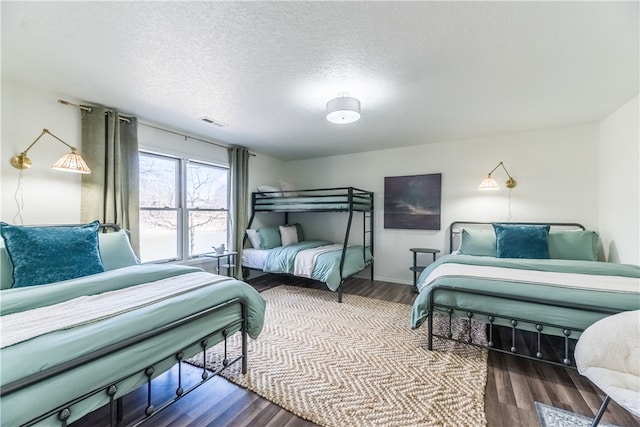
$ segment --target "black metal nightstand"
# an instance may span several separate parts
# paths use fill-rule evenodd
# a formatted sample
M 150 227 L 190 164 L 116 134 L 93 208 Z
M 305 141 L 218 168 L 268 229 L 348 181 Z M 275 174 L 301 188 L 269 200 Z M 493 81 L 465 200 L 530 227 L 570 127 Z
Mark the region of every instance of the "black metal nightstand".
M 216 273 L 221 275 L 220 270 L 221 268 L 226 269 L 227 274 L 226 275 L 230 277 L 235 277 L 235 266 L 237 252 L 229 251 L 222 252 L 224 253 L 211 252 L 203 254 L 204 256 L 216 259 L 217 263 Z M 226 257 L 226 262 L 221 263 L 221 260 L 225 261 Z
M 417 264 L 417 257 L 418 253 L 428 253 L 433 255 L 433 261 L 437 260 L 435 255 L 441 251 L 437 249 L 427 248 L 410 248 L 410 251 L 413 252 L 413 266 L 409 268 L 413 273 L 413 283 L 414 291 L 416 292 L 418 291 L 417 286 L 417 282 L 418 274 L 424 270 L 426 266 Z

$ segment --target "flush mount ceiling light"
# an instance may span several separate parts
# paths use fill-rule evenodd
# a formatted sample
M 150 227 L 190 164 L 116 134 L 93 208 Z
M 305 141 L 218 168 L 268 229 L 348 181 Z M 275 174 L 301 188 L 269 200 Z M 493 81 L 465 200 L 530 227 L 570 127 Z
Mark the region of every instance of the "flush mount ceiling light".
M 346 124 L 356 122 L 360 117 L 360 101 L 357 99 L 349 96 L 345 94 L 346 95 L 339 96 L 327 102 L 326 107 L 326 116 L 328 121 L 339 124 Z

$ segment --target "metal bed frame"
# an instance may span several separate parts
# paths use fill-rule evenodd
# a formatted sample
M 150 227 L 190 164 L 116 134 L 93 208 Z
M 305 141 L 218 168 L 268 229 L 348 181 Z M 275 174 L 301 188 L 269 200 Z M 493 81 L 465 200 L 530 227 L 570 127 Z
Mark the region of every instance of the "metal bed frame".
M 520 301 L 543 305 L 580 310 L 608 315 L 617 314 L 621 311 L 594 306 L 554 301 L 555 300 L 523 298 L 503 293 L 488 292 L 479 290 L 468 290 L 457 288 L 453 286 L 437 285 L 431 291 L 428 324 L 428 349 L 433 350 L 433 337 L 442 338 L 499 352 L 511 354 L 528 359 L 541 361 L 555 365 L 559 365 L 575 369 L 575 362 L 572 358 L 572 350 L 573 346 L 570 340 L 576 340 L 571 335 L 577 332 L 581 333 L 584 329 L 573 328 L 525 317 L 503 316 L 499 314 L 482 311 L 476 311 L 462 310 L 455 306 L 437 303 L 433 301 L 438 291 L 452 291 L 480 296 L 488 296 L 513 301 Z M 465 340 L 453 338 L 452 327 L 452 319 L 456 312 L 464 311 L 470 327 L 471 321 L 481 321 L 487 324 L 488 341 L 486 345 L 482 343 L 474 342 L 470 333 Z M 547 358 L 543 351 L 541 336 L 545 333 L 545 328 L 555 328 L 563 331 L 563 356 L 561 363 Z M 530 332 L 522 326 L 533 326 L 536 331 L 537 344 L 535 355 L 518 352 L 516 331 Z M 496 328 L 505 326 L 496 325 L 496 320 L 507 320 L 510 325 L 511 342 L 508 350 L 495 347 Z M 438 333 L 433 331 L 433 318 L 432 314 L 436 308 L 445 309 L 448 317 L 448 327 L 446 333 Z
M 223 327 L 194 340 L 191 344 L 174 352 L 174 357 L 178 367 L 178 386 L 175 391 L 176 396 L 156 407 L 153 402 L 151 382 L 156 372 L 156 365 L 169 359 L 160 359 L 129 375 L 114 378 L 110 383 L 97 386 L 96 388 L 28 421 L 22 426 L 32 426 L 56 414 L 61 427 L 66 427 L 75 404 L 101 393 L 109 397 L 109 426 L 120 426 L 123 419 L 123 396 L 115 397 L 118 392 L 118 384 L 143 372 L 147 379 L 147 402 L 144 412 L 140 418 L 130 425 L 136 426 L 145 422 L 217 375 L 228 367 L 240 361 L 243 374 L 247 372 L 247 303 L 239 296 L 195 314 L 84 355 L 63 364 L 49 368 L 25 378 L 3 385 L 0 390 L 0 397 L 4 397 L 45 380 L 72 370 L 81 366 L 160 335 L 165 332 L 200 319 L 206 316 L 236 304 L 241 307 L 241 317 L 231 321 Z M 202 380 L 185 389 L 182 386 L 182 372 L 181 365 L 185 358 L 185 352 L 197 346 L 202 349 L 205 364 L 201 376 Z M 206 348 L 224 341 L 224 357 L 220 369 L 213 371 L 206 370 Z M 228 333 L 238 328 L 242 336 L 241 355 L 236 355 L 230 360 L 227 345 L 227 338 L 233 334 Z M 223 335 L 223 340 L 216 343 L 209 343 L 210 339 L 217 335 Z
M 607 315 L 618 314 L 618 310 L 583 304 L 539 298 L 526 298 L 504 293 L 462 289 L 452 285 L 436 285 L 430 291 L 430 299 L 428 325 L 428 349 L 433 350 L 433 337 L 441 338 L 491 350 L 551 364 L 575 369 L 575 362 L 572 357 L 572 349 L 575 345 L 575 333 L 580 333 L 584 330 L 548 322 L 543 319 L 537 319 L 535 314 L 525 317 L 504 316 L 499 313 L 493 313 L 482 311 L 472 311 L 452 305 L 435 302 L 437 294 L 441 292 L 454 292 L 480 296 L 486 296 L 511 301 L 527 302 L 540 305 L 551 306 Z M 479 342 L 474 342 L 470 332 L 465 339 L 453 338 L 452 323 L 452 317 L 466 317 L 469 324 L 469 332 L 472 321 L 479 321 L 486 324 L 488 339 L 487 345 Z M 541 337 L 545 334 L 545 328 L 551 328 L 561 330 L 563 335 L 563 355 L 560 361 L 548 359 L 548 355 L 544 354 Z M 518 348 L 516 331 L 535 333 L 536 343 L 535 354 L 519 353 Z M 480 222 L 466 222 L 458 221 L 451 224 L 449 231 L 449 252 L 454 251 L 456 237 L 460 235 L 460 230 L 464 225 L 479 226 L 490 226 L 492 223 Z M 448 329 L 442 333 L 435 332 L 433 326 L 433 314 L 437 310 L 446 312 L 448 319 Z M 496 328 L 510 328 L 510 344 L 507 349 L 495 347 L 495 339 L 498 333 Z M 585 229 L 583 225 L 576 223 L 557 223 L 519 222 L 513 224 L 524 225 L 540 225 L 547 224 L 557 228 L 566 229 Z M 498 326 L 496 321 L 505 321 L 509 326 Z
M 166 408 L 216 376 L 233 364 L 241 362 L 241 370 L 244 375 L 247 371 L 247 322 L 248 314 L 247 303 L 242 297 L 236 297 L 184 318 L 94 351 L 64 363 L 1 386 L 0 391 L 0 398 L 4 397 L 48 379 L 63 374 L 79 367 L 161 335 L 166 332 L 193 322 L 226 308 L 236 305 L 240 306 L 240 317 L 232 320 L 224 326 L 214 331 L 207 333 L 174 353 L 173 358 L 177 364 L 178 386 L 175 391 L 175 397 L 156 406 L 153 402 L 151 382 L 154 378 L 166 371 L 156 373 L 157 365 L 172 358 L 160 359 L 133 373 L 123 376 L 118 376 L 107 384 L 103 384 L 88 392 L 42 414 L 36 416 L 21 426 L 34 425 L 52 416 L 57 416 L 61 427 L 66 427 L 73 410 L 73 405 L 101 393 L 109 397 L 109 423 L 110 427 L 121 426 L 123 419 L 123 395 L 117 397 L 119 384 L 142 373 L 146 376 L 147 402 L 144 412 L 131 426 L 137 426 L 145 422 Z M 183 388 L 182 367 L 186 352 L 194 353 L 193 348 L 201 347 L 204 363 L 200 381 L 185 389 Z M 222 366 L 215 371 L 209 371 L 206 367 L 206 350 L 210 347 L 224 342 Z M 241 354 L 229 357 L 227 339 L 237 331 L 241 334 Z M 119 231 L 120 227 L 116 224 L 100 224 L 101 232 Z M 212 338 L 221 335 L 223 339 L 216 342 L 210 342 Z M 142 386 L 140 385 L 125 394 Z
M 275 192 L 252 192 L 252 213 L 246 228 L 250 228 L 255 218 L 256 213 L 284 213 L 284 224 L 289 224 L 289 213 L 334 212 L 343 212 L 348 213 L 348 217 L 339 268 L 341 282 L 337 290 L 338 296 L 338 302 L 342 303 L 342 294 L 344 281 L 348 278 L 343 276 L 343 269 L 354 212 L 363 212 L 362 238 L 363 254 L 365 261 L 365 268 L 370 266 L 370 278 L 374 280 L 374 214 L 374 193 L 353 187 L 328 188 Z M 303 202 L 313 207 L 303 209 L 292 207 L 299 204 L 293 197 L 311 198 L 315 200 Z M 369 208 L 361 208 L 355 199 L 362 198 L 367 199 Z M 345 201 L 330 201 L 329 199 L 338 196 L 347 196 L 347 208 L 343 207 Z M 371 251 L 372 258 L 367 262 L 365 256 L 367 247 Z M 269 201 L 279 202 L 275 205 L 269 206 Z M 292 193 L 296 196 L 286 196 L 287 193 Z M 247 235 L 245 234 L 243 243 L 246 243 Z M 268 204 L 258 204 L 259 200 Z M 367 246 L 367 236 L 369 241 Z

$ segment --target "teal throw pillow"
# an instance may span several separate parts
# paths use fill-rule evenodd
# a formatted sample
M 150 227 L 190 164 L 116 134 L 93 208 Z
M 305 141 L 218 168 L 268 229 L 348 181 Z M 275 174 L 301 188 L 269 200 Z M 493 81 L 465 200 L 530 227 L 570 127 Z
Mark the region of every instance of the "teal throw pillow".
M 496 243 L 497 257 L 503 258 L 549 259 L 549 252 L 548 240 L 550 225 L 526 225 L 493 223 L 496 236 Z
M 271 249 L 277 247 L 282 246 L 281 237 L 279 227 L 270 227 L 266 228 L 262 228 L 257 231 L 260 237 L 260 249 Z
M 100 257 L 98 242 L 98 220 L 89 224 L 78 226 L 17 226 L 0 222 L 0 231 L 13 268 L 12 272 L 13 282 L 12 287 L 24 287 L 52 283 L 98 273 L 104 272 L 104 267 Z
M 460 246 L 458 252 L 463 255 L 486 256 L 496 257 L 497 252 L 496 245 L 496 236 L 495 231 L 490 229 L 487 230 L 477 229 L 478 230 L 462 228 Z
M 553 259 L 579 260 L 592 261 L 598 261 L 599 237 L 595 231 L 581 230 L 573 230 L 571 231 L 551 231 L 549 235 L 549 256 Z
M 138 264 L 140 263 L 131 246 L 127 231 L 121 230 L 117 232 L 101 233 L 98 234 L 99 250 L 102 262 L 106 271 Z

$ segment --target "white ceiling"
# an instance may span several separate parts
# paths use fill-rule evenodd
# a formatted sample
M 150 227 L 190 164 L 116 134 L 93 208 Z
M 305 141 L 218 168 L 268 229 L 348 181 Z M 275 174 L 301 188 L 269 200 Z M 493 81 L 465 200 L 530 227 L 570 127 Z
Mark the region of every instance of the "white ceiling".
M 21 81 L 91 103 L 107 105 L 135 115 L 146 121 L 185 131 L 196 136 L 246 146 L 252 150 L 286 160 L 366 151 L 600 120 L 639 93 L 639 2 L 610 2 L 17 2 L 1 1 L 2 78 Z M 325 103 L 342 91 L 362 100 L 362 118 L 351 125 L 335 125 L 324 118 Z M 202 123 L 196 118 L 205 115 L 229 124 L 225 129 Z

